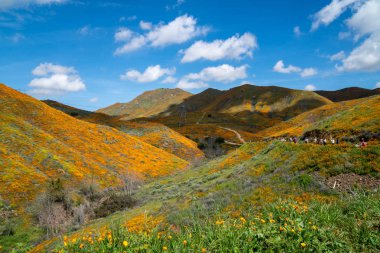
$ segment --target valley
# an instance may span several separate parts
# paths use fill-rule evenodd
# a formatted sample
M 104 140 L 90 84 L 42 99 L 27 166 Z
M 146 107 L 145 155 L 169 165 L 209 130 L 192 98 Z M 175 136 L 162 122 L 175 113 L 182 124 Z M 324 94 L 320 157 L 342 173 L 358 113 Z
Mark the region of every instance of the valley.
M 192 250 L 198 252 L 230 251 L 230 247 L 248 251 L 246 240 L 255 242 L 254 250 L 283 249 L 295 252 L 320 249 L 359 251 L 365 246 L 368 252 L 376 251 L 380 239 L 376 232 L 379 218 L 380 154 L 379 136 L 380 130 L 380 95 L 340 102 L 333 102 L 311 92 L 288 96 L 299 92 L 269 87 L 244 86 L 228 92 L 234 94 L 231 98 L 223 92 L 205 90 L 222 97 L 222 106 L 217 102 L 202 106 L 202 94 L 189 96 L 183 102 L 189 110 L 184 121 L 179 111 L 182 105 L 176 104 L 150 117 L 126 119 L 124 115 L 110 115 L 77 109 L 51 100 L 39 101 L 1 84 L 1 170 L 0 177 L 1 213 L 4 220 L 1 224 L 0 246 L 7 250 L 13 248 L 14 252 L 96 252 L 110 248 L 116 252 L 127 249 L 133 252 L 151 252 Z M 241 88 L 248 97 L 258 90 L 257 101 L 274 94 L 280 99 L 258 106 L 239 95 Z M 340 138 L 339 144 L 323 145 L 303 142 L 305 138 Z M 365 148 L 354 146 L 363 139 L 369 144 Z M 298 143 L 280 141 L 294 136 L 298 138 Z M 341 213 L 343 208 L 349 209 L 351 213 Z M 300 102 L 305 98 L 313 103 Z M 46 204 L 50 209 L 41 207 Z

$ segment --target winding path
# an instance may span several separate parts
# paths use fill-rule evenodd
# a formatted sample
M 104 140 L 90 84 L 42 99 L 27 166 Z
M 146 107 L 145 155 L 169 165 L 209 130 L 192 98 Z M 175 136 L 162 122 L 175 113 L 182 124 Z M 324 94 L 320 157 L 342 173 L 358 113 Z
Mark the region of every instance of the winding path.
M 219 125 L 219 128 L 235 133 L 236 136 L 242 144 L 245 144 L 246 142 L 237 131 L 229 128 L 221 127 Z

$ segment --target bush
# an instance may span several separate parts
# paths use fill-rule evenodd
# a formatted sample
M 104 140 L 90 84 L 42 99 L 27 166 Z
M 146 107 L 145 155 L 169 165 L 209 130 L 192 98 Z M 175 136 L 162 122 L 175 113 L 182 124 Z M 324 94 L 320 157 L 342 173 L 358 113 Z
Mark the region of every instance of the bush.
M 117 211 L 123 210 L 127 208 L 130 208 L 136 205 L 136 200 L 133 198 L 128 194 L 121 194 L 113 193 L 94 210 L 94 211 L 96 218 L 100 218 L 105 217 Z

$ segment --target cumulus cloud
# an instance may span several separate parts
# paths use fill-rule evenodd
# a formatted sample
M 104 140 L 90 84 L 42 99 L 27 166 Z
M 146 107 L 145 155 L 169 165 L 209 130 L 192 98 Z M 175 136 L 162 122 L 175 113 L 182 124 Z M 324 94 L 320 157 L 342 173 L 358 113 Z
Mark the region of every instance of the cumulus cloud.
M 132 31 L 127 28 L 126 28 L 123 27 L 118 29 L 114 36 L 115 41 L 119 42 L 122 41 L 127 41 L 132 37 L 133 33 Z
M 115 34 L 115 39 L 117 42 L 124 41 L 124 45 L 123 45 L 116 49 L 115 54 L 118 55 L 130 52 L 138 49 L 144 46 L 157 47 L 163 47 L 174 44 L 180 44 L 185 42 L 197 36 L 208 34 L 209 28 L 205 26 L 197 26 L 197 20 L 193 17 L 188 15 L 184 15 L 178 17 L 172 21 L 167 24 L 161 23 L 154 25 L 150 23 L 144 22 L 145 21 L 140 22 L 140 27 L 148 31 L 144 34 L 136 33 L 132 33 L 131 36 L 126 39 L 121 40 L 116 39 L 117 35 L 119 31 Z
M 343 50 L 339 52 L 330 56 L 329 57 L 330 60 L 333 61 L 337 61 L 341 60 L 345 58 L 345 53 Z
M 253 52 L 258 46 L 256 37 L 250 33 L 245 33 L 241 36 L 235 35 L 225 40 L 214 40 L 213 42 L 197 41 L 187 49 L 182 52 L 184 55 L 181 61 L 182 63 L 191 62 L 198 60 L 203 59 L 214 61 L 222 59 L 236 59 L 238 60 L 248 56 L 248 57 L 252 57 Z
M 301 77 L 308 77 L 316 75 L 318 73 L 316 69 L 314 68 L 307 68 L 303 69 L 301 73 L 300 72 Z
M 177 82 L 177 78 L 176 78 L 172 76 L 167 76 L 162 82 L 162 83 L 167 84 L 169 84 Z
M 164 76 L 170 76 L 176 73 L 175 67 L 170 69 L 168 68 L 163 68 L 162 69 L 160 65 L 154 65 L 156 66 L 151 66 L 147 67 L 145 71 L 143 72 L 142 73 L 136 70 L 132 70 L 126 71 L 126 73 L 120 76 L 121 81 L 122 80 L 129 80 L 139 82 L 139 83 L 152 82 L 157 80 Z
M 358 0 L 333 0 L 330 4 L 326 6 L 318 12 L 313 16 L 312 30 L 314 30 L 318 29 L 321 25 L 325 25 L 326 27 L 328 25 L 338 18 L 348 7 L 356 2 L 360 1 Z
M 304 89 L 306 91 L 315 91 L 316 90 L 316 86 L 312 85 L 314 84 L 308 84 L 310 85 L 306 85 Z
M 96 27 L 92 27 L 91 25 L 87 25 L 85 26 L 84 26 L 79 29 L 78 30 L 78 34 L 82 35 L 80 36 L 85 36 L 92 35 L 102 30 L 100 29 L 102 28 Z
M 183 79 L 181 79 L 178 83 L 176 87 L 182 89 L 188 90 L 204 88 L 210 87 L 208 86 L 210 85 L 202 81 L 194 81 Z
M 333 0 L 330 4 L 325 7 L 314 16 L 317 17 L 321 17 L 314 20 L 313 25 L 315 29 L 319 27 L 320 24 L 328 25 L 329 24 L 343 13 L 347 8 L 351 8 L 353 15 L 344 22 L 350 30 L 350 32 L 345 32 L 349 37 L 353 37 L 355 43 L 359 43 L 348 55 L 338 55 L 337 60 L 341 60 L 341 63 L 336 66 L 338 71 L 380 71 L 380 24 L 379 20 L 380 14 L 380 0 Z M 332 13 L 329 15 L 323 15 L 320 13 Z
M 227 64 L 225 64 L 218 66 L 214 67 L 210 67 L 204 68 L 201 72 L 197 73 L 192 73 L 185 76 L 186 79 L 193 80 L 212 81 L 226 83 L 230 83 L 236 80 L 246 78 L 247 76 L 246 70 L 249 66 L 245 65 L 239 67 L 235 67 Z
M 177 85 L 178 88 L 187 89 L 194 89 L 207 87 L 209 86 L 207 82 L 213 82 L 230 83 L 237 80 L 243 79 L 247 77 L 246 71 L 249 66 L 245 65 L 239 67 L 235 67 L 227 64 L 224 64 L 219 66 L 213 67 L 209 67 L 205 68 L 198 73 L 192 73 L 188 74 L 181 78 L 181 79 Z
M 380 82 L 377 82 L 376 87 L 376 88 L 380 88 Z
M 300 72 L 303 70 L 300 68 L 292 65 L 288 65 L 288 67 L 285 67 L 283 60 L 279 60 L 274 66 L 273 69 L 275 72 L 287 74 Z
M 36 67 L 31 73 L 36 76 L 27 86 L 34 88 L 31 91 L 32 94 L 41 95 L 55 95 L 62 94 L 68 92 L 77 92 L 85 89 L 86 86 L 77 73 L 77 71 L 72 67 L 68 67 L 59 65 L 55 65 L 51 63 L 43 63 Z
M 380 70 L 380 24 L 379 20 L 380 14 L 380 0 L 369 0 L 357 9 L 357 11 L 351 18 L 346 21 L 347 25 L 352 29 L 355 34 L 355 39 L 357 40 L 364 36 L 368 36 L 360 45 L 353 49 L 351 53 L 343 60 L 341 65 L 336 67 L 340 71 L 376 71 Z
M 1 0 L 0 3 L 0 9 L 7 9 L 22 8 L 26 7 L 30 5 L 44 5 L 55 4 L 59 4 L 64 3 L 69 1 L 67 0 Z
M 273 70 L 275 72 L 282 73 L 284 74 L 299 73 L 301 77 L 307 77 L 312 76 L 317 74 L 317 69 L 313 68 L 307 68 L 303 69 L 299 67 L 291 65 L 285 66 L 283 60 L 280 60 L 274 65 Z
M 150 22 L 140 21 L 139 25 L 142 30 L 151 30 L 153 26 L 154 25 Z

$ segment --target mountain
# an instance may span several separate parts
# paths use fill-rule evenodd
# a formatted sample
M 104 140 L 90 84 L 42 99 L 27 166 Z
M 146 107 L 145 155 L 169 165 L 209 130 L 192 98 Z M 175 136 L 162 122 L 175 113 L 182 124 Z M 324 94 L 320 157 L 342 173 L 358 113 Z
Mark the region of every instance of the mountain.
M 334 91 L 325 91 L 321 90 L 317 91 L 314 92 L 318 94 L 329 99 L 334 102 L 338 102 L 343 101 L 350 100 L 367 97 L 375 95 L 380 94 L 380 88 L 374 89 L 372 90 L 363 88 L 355 87 L 349 87 L 340 90 Z
M 1 198 L 15 205 L 24 203 L 37 197 L 47 182 L 53 179 L 60 178 L 74 187 L 86 184 L 91 180 L 102 188 L 119 185 L 128 174 L 143 180 L 170 174 L 187 168 L 188 163 L 180 158 L 146 143 L 134 137 L 110 127 L 90 123 L 78 120 L 31 97 L 16 91 L 0 83 L 0 186 L 0 192 Z
M 192 94 L 177 88 L 175 89 L 168 89 L 162 88 L 154 90 L 150 91 L 147 91 L 137 97 L 131 101 L 127 103 L 117 103 L 108 107 L 97 110 L 97 112 L 104 113 L 109 115 L 118 116 L 124 116 L 123 119 L 130 119 L 146 117 L 150 117 L 158 114 L 167 110 L 170 106 L 181 103 L 185 99 L 193 95 Z
M 277 124 L 305 112 L 333 102 L 313 92 L 307 91 L 295 90 L 273 86 L 258 86 L 245 84 L 225 91 L 213 89 L 208 89 L 200 93 L 187 98 L 181 103 L 176 105 L 172 105 L 168 110 L 148 120 L 164 124 L 176 130 L 176 131 L 193 139 L 209 136 L 210 128 L 218 129 L 217 133 L 223 135 L 219 136 L 231 142 L 237 142 L 231 138 L 231 133 L 224 131 L 220 131 L 220 127 L 228 128 L 239 132 L 242 134 L 246 133 L 247 140 L 252 140 L 254 137 L 247 132 L 254 133 Z
M 101 113 L 91 112 L 78 109 L 74 107 L 68 106 L 52 100 L 45 100 L 44 103 L 78 119 L 97 124 L 110 126 L 137 138 L 158 148 L 162 149 L 179 157 L 185 160 L 190 161 L 201 159 L 204 157 L 203 152 L 197 148 L 197 143 L 187 138 L 162 124 L 144 121 L 134 122 L 122 120 L 121 121 L 120 116 L 112 116 Z
M 281 123 L 257 133 L 258 137 L 294 136 L 300 136 L 304 134 L 311 135 L 322 135 L 336 137 L 347 137 L 345 138 L 363 137 L 380 138 L 380 95 L 370 97 L 329 104 L 301 114 L 287 121 Z

